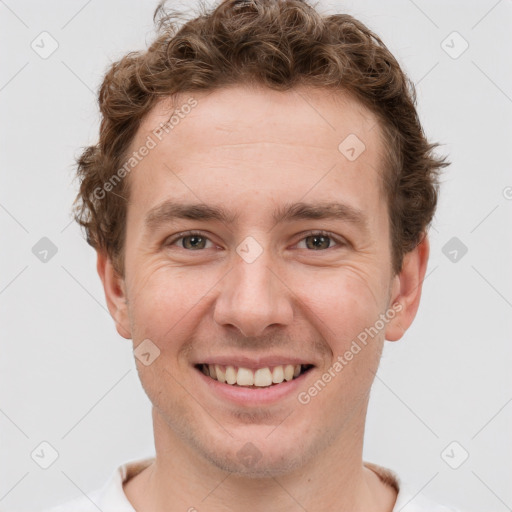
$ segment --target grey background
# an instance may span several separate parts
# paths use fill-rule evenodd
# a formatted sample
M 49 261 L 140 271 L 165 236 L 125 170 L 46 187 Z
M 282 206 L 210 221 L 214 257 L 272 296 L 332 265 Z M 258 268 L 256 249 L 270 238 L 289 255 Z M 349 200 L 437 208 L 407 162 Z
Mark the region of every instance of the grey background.
M 3 47 L 0 74 L 0 228 L 3 240 L 0 255 L 0 510 L 32 511 L 99 488 L 120 463 L 154 453 L 149 401 L 140 386 L 129 342 L 119 337 L 107 311 L 93 253 L 69 215 L 77 187 L 73 180 L 73 160 L 82 146 L 96 142 L 99 121 L 95 93 L 108 64 L 131 50 L 143 49 L 152 38 L 152 14 L 157 2 L 129 0 L 48 2 L 0 0 L 0 43 Z M 511 158 L 512 92 L 511 44 L 512 0 L 354 1 L 320 3 L 324 11 L 343 10 L 357 17 L 380 35 L 417 85 L 419 112 L 428 137 L 444 144 L 439 152 L 449 155 L 452 165 L 445 171 L 440 203 L 431 234 L 431 258 L 417 320 L 400 342 L 386 344 L 381 366 L 373 388 L 367 424 L 364 459 L 390 467 L 415 488 L 440 502 L 453 504 L 468 511 L 511 511 L 512 445 L 511 316 L 512 300 L 511 239 L 512 191 Z M 58 453 L 58 459 L 47 469 L 42 469 L 30 456 L 46 440 Z M 58 43 L 58 49 L 45 60 L 31 48 L 46 30 Z M 43 262 L 31 251 L 44 236 L 58 249 Z M 464 42 L 452 32 L 457 31 L 470 47 L 455 59 Z M 448 466 L 459 464 L 465 449 L 470 457 L 457 469 Z M 468 248 L 462 257 L 461 244 Z

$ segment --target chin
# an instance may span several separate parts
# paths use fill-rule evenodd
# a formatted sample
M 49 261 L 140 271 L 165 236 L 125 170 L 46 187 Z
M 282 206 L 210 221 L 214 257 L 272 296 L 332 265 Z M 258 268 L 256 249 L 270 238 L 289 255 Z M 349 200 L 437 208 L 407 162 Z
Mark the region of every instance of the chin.
M 299 469 L 317 453 L 323 449 L 309 437 L 310 443 L 306 441 L 310 435 L 306 432 L 300 432 L 296 425 L 275 423 L 275 416 L 272 424 L 239 426 L 234 428 L 226 427 L 233 437 L 225 432 L 219 436 L 196 439 L 192 441 L 197 451 L 206 459 L 217 468 L 245 478 L 267 478 L 285 475 Z M 322 436 L 318 443 L 322 445 L 326 437 Z
M 300 468 L 303 464 L 303 458 L 301 453 L 287 451 L 281 450 L 261 449 L 257 448 L 255 444 L 248 440 L 240 449 L 233 451 L 231 446 L 222 454 L 218 452 L 213 453 L 210 451 L 202 453 L 207 459 L 211 463 L 219 469 L 230 472 L 235 476 L 254 479 L 275 477 L 284 475 Z

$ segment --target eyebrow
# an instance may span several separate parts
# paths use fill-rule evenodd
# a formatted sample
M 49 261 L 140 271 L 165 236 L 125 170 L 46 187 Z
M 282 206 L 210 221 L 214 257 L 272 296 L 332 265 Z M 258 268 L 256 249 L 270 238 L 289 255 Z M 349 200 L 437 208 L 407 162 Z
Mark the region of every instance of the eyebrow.
M 362 211 L 352 206 L 336 202 L 329 202 L 311 203 L 299 202 L 282 205 L 274 211 L 273 219 L 276 224 L 301 220 L 336 219 L 348 222 L 364 230 L 368 229 L 368 220 Z M 222 206 L 207 205 L 203 203 L 180 203 L 172 200 L 168 200 L 148 211 L 145 220 L 145 224 L 148 229 L 153 229 L 177 219 L 201 220 L 205 221 L 216 220 L 229 225 L 234 223 L 238 216 L 236 212 L 230 212 Z

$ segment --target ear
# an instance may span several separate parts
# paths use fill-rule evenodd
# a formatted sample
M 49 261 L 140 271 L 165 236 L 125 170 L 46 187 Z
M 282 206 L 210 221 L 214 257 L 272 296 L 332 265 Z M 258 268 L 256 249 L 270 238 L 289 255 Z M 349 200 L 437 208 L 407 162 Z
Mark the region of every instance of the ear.
M 400 304 L 401 310 L 395 305 L 394 308 L 397 313 L 393 319 L 387 324 L 385 335 L 386 340 L 391 341 L 396 341 L 400 339 L 412 323 L 415 317 L 419 306 L 423 282 L 425 278 L 430 249 L 428 238 L 425 234 L 420 243 L 411 251 L 405 254 L 401 271 L 393 279 L 390 307 L 394 304 Z
M 131 339 L 131 332 L 126 300 L 124 279 L 118 274 L 114 268 L 110 259 L 105 252 L 97 251 L 97 270 L 102 282 L 109 311 L 115 323 L 117 331 L 121 336 L 127 339 Z

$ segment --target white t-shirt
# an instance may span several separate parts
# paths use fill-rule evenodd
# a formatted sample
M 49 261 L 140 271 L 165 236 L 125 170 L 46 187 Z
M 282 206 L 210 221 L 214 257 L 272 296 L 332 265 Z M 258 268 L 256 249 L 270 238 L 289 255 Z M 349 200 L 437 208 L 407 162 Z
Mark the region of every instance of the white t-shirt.
M 86 496 L 82 496 L 53 507 L 44 510 L 41 512 L 99 512 L 136 512 L 123 491 L 123 483 L 133 477 L 147 467 L 154 461 L 154 457 L 129 461 L 117 468 L 106 483 L 102 487 L 90 492 Z M 398 492 L 397 500 L 392 512 L 460 512 L 458 509 L 437 504 L 420 493 L 416 493 L 400 480 L 394 472 L 387 468 L 368 462 L 364 462 L 365 466 L 377 473 L 383 482 L 394 487 Z

